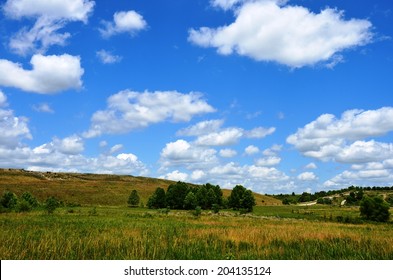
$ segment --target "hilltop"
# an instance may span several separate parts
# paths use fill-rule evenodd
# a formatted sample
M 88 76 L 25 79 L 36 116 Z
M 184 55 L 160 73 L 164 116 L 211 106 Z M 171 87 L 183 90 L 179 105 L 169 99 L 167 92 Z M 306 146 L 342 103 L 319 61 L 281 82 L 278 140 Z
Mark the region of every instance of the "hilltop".
M 86 205 L 119 206 L 126 205 L 127 199 L 132 189 L 137 190 L 143 203 L 146 204 L 148 198 L 158 186 L 165 189 L 175 181 L 162 179 L 143 177 L 138 177 L 127 175 L 90 174 L 27 171 L 20 169 L 0 169 L 0 194 L 7 190 L 14 192 L 18 196 L 25 192 L 29 192 L 35 196 L 40 201 L 44 201 L 48 196 L 53 196 L 67 203 Z M 282 205 L 281 201 L 272 197 L 254 193 L 257 205 Z M 231 190 L 223 190 L 224 196 L 229 197 Z

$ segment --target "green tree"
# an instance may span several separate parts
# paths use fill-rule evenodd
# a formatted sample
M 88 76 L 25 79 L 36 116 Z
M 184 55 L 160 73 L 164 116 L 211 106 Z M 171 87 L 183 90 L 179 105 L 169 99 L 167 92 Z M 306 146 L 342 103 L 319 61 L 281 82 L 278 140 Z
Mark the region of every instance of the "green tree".
M 5 191 L 3 194 L 3 195 L 0 200 L 2 206 L 7 209 L 13 209 L 17 205 L 17 201 L 18 201 L 17 197 L 14 193 L 9 191 Z
M 38 206 L 38 200 L 29 192 L 25 192 L 21 195 L 21 199 L 26 201 L 27 202 L 28 202 L 32 209 L 33 208 L 34 208 Z
M 252 212 L 253 210 L 253 206 L 257 205 L 256 204 L 254 196 L 251 190 L 247 190 L 243 193 L 243 197 L 241 199 L 240 209 L 244 209 L 248 212 Z
M 166 200 L 167 206 L 168 206 L 172 209 L 183 209 L 184 205 L 184 201 L 187 194 L 189 190 L 189 188 L 187 184 L 183 182 L 178 182 L 170 185 L 166 193 Z
M 136 190 L 132 190 L 128 199 L 128 205 L 131 207 L 137 207 L 139 205 L 140 199 L 138 192 Z
M 184 202 L 184 209 L 191 210 L 191 209 L 195 209 L 197 206 L 197 199 L 193 192 L 190 191 L 186 196 Z
M 152 196 L 149 197 L 147 204 L 148 208 L 153 209 L 159 209 L 164 208 L 167 206 L 166 203 L 166 197 L 165 190 L 162 188 L 158 187 L 152 195 Z
M 52 214 L 55 210 L 57 208 L 60 206 L 60 202 L 54 197 L 49 197 L 45 202 L 45 203 L 44 207 L 48 214 Z
M 238 185 L 234 187 L 228 199 L 228 206 L 233 209 L 237 210 L 241 208 L 241 200 L 246 190 L 243 186 L 239 185 Z
M 364 195 L 362 200 L 360 204 L 360 213 L 361 217 L 367 220 L 369 220 L 379 222 L 385 222 L 389 221 L 390 215 L 389 208 L 389 204 L 383 200 L 383 198 L 379 196 L 375 196 L 369 197 L 371 196 Z

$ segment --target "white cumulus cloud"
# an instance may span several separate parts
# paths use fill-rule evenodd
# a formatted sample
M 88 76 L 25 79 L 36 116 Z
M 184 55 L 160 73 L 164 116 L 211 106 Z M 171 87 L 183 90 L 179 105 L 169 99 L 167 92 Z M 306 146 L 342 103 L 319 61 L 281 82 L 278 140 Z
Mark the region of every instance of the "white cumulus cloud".
M 304 7 L 288 5 L 286 1 L 268 0 L 258 0 L 254 1 L 242 1 L 233 11 L 236 18 L 233 23 L 215 28 L 204 27 L 190 30 L 188 40 L 201 47 L 212 47 L 217 48 L 218 54 L 229 55 L 233 53 L 249 57 L 258 61 L 271 61 L 286 65 L 293 68 L 297 68 L 322 62 L 329 66 L 333 65 L 342 59 L 340 53 L 344 50 L 369 43 L 372 38 L 371 28 L 372 24 L 368 20 L 356 19 L 344 20 L 344 12 L 329 8 L 325 8 L 317 14 Z M 215 0 L 213 5 L 226 9 L 230 8 L 241 1 Z
M 144 30 L 147 26 L 147 22 L 144 20 L 143 16 L 136 12 L 131 10 L 132 11 L 126 11 L 116 12 L 113 17 L 113 22 L 103 21 L 104 28 L 100 28 L 101 35 L 106 38 L 107 38 L 120 33 L 128 33 L 133 35 L 140 31 Z
M 225 158 L 229 158 L 233 157 L 237 155 L 237 151 L 232 149 L 221 149 L 219 152 L 220 156 Z
M 44 94 L 60 92 L 70 89 L 80 89 L 82 86 L 82 82 L 81 78 L 85 70 L 81 66 L 79 57 L 68 55 L 70 54 L 43 56 L 45 55 L 37 54 L 32 57 L 30 62 L 32 66 L 32 70 L 26 70 L 22 68 L 22 65 L 4 59 L 0 59 L 0 85 L 8 87 L 14 87 L 26 91 Z
M 300 174 L 296 177 L 300 180 L 303 181 L 313 181 L 318 180 L 318 177 L 312 172 L 304 172 Z
M 59 33 L 59 30 L 65 27 L 67 23 L 75 21 L 81 21 L 87 24 L 88 16 L 92 13 L 95 3 L 94 1 L 78 0 L 70 0 L 66 1 L 62 0 L 8 0 L 4 5 L 3 10 L 6 16 L 13 19 L 20 20 L 24 18 L 33 18 L 37 20 L 32 28 L 24 27 L 11 37 L 9 45 L 14 52 L 21 55 L 37 51 L 44 53 L 51 45 L 58 45 L 62 46 L 66 44 L 66 40 L 71 36 L 69 33 Z
M 333 115 L 329 114 L 322 115 L 296 132 L 287 138 L 287 142 L 295 146 L 303 155 L 325 161 L 332 160 L 347 163 L 360 163 L 385 159 L 392 156 L 392 143 L 381 143 L 374 140 L 364 141 L 364 139 L 371 137 L 378 137 L 393 131 L 393 107 L 384 107 L 379 109 L 366 111 L 360 110 L 350 110 L 343 113 L 341 118 L 337 118 Z
M 193 92 L 185 94 L 174 91 L 138 92 L 126 90 L 113 95 L 108 98 L 108 105 L 107 109 L 95 112 L 91 119 L 91 127 L 88 131 L 84 133 L 85 137 L 89 138 L 98 136 L 102 134 L 120 134 L 127 133 L 133 130 L 146 127 L 152 124 L 168 121 L 175 122 L 186 122 L 191 120 L 195 116 L 213 112 L 216 110 L 211 106 L 202 98 L 202 94 Z

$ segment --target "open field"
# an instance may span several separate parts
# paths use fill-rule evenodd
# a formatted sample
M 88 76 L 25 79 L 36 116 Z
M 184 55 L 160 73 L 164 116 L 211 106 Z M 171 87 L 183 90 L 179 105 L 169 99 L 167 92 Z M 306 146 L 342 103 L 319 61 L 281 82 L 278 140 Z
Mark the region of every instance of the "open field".
M 127 199 L 132 189 L 137 189 L 144 204 L 157 187 L 167 188 L 171 181 L 149 178 L 126 176 L 63 173 L 31 172 L 20 170 L 0 170 L 0 193 L 8 190 L 20 196 L 24 192 L 29 191 L 42 202 L 51 195 L 63 201 L 65 206 L 57 209 L 51 216 L 39 208 L 29 212 L 17 213 L 13 211 L 0 214 L 0 259 L 72 259 L 76 260 L 89 259 L 97 260 L 116 259 L 302 259 L 365 259 L 369 260 L 382 259 L 393 260 L 393 223 L 372 223 L 359 220 L 359 207 L 345 207 L 321 205 L 306 206 L 292 205 L 282 205 L 281 201 L 269 196 L 255 195 L 257 204 L 252 214 L 242 215 L 229 210 L 214 214 L 209 211 L 203 211 L 200 217 L 193 216 L 192 212 L 171 210 L 168 215 L 159 210 L 127 207 Z M 229 196 L 230 190 L 224 190 L 224 196 Z
M 257 207 L 254 215 L 240 215 L 231 211 L 214 214 L 205 211 L 200 218 L 196 218 L 186 211 L 172 211 L 167 215 L 161 214 L 156 210 L 108 206 L 94 208 L 90 207 L 60 208 L 51 216 L 39 210 L 27 213 L 5 213 L 0 215 L 0 259 L 179 259 L 368 259 L 393 259 L 393 224 L 348 224 L 310 219 L 278 218 L 269 213 L 268 207 Z M 283 216 L 292 214 L 288 209 L 272 206 Z M 356 216 L 355 210 L 346 210 Z M 313 207 L 309 207 L 306 211 L 313 211 Z

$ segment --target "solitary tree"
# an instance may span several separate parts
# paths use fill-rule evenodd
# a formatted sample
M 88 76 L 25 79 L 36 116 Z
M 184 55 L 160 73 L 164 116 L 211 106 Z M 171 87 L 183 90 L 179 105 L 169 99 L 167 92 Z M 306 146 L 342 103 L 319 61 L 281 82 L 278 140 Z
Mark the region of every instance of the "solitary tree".
M 230 195 L 228 199 L 228 206 L 231 208 L 236 209 L 236 210 L 241 208 L 241 200 L 246 190 L 243 186 L 239 185 L 238 185 L 236 186 L 235 186 Z
M 136 190 L 132 190 L 128 199 L 128 205 L 131 207 L 137 207 L 139 205 L 140 199 L 140 198 L 137 191 Z
M 389 204 L 383 200 L 383 198 L 379 196 L 375 196 L 371 197 L 366 195 L 364 195 L 362 201 L 361 199 L 360 207 L 360 211 L 361 217 L 365 218 L 363 219 L 379 222 L 385 222 L 389 221 L 390 214 L 389 209 Z
M 251 190 L 246 190 L 243 195 L 243 196 L 241 200 L 240 208 L 247 210 L 245 211 L 248 212 L 252 212 L 253 210 L 253 206 L 257 205 L 256 204 L 255 199 Z
M 46 201 L 44 207 L 46 210 L 48 214 L 52 214 L 55 210 L 57 208 L 60 206 L 60 202 L 55 198 L 53 197 L 49 197 Z

